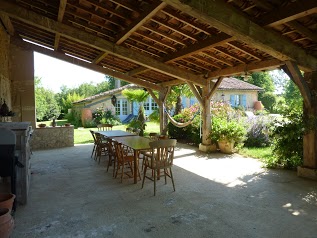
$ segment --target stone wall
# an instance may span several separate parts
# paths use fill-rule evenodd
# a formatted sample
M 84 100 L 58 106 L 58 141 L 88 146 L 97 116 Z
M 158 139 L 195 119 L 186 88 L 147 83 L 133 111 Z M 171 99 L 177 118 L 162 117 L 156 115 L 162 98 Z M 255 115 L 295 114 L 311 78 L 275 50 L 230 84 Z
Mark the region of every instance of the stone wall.
M 59 127 L 54 127 L 36 128 L 33 133 L 31 141 L 31 146 L 32 150 L 48 149 L 66 147 L 70 147 L 74 146 L 74 127 L 72 126 L 67 127 L 63 126 L 57 126 Z
M 9 53 L 10 45 L 10 38 L 8 34 L 6 33 L 1 24 L 0 25 L 0 98 L 6 100 L 6 102 L 10 110 L 12 108 L 11 99 L 11 82 L 9 78 L 9 59 L 10 51 Z

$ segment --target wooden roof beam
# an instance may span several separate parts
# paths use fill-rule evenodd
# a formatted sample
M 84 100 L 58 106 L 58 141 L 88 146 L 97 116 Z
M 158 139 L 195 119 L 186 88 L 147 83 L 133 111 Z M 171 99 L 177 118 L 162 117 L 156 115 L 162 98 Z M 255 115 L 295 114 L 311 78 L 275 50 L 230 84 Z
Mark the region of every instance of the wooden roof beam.
M 135 20 L 122 32 L 117 36 L 116 40 L 116 44 L 120 45 L 123 42 L 135 31 L 142 25 L 150 19 L 159 11 L 164 8 L 167 4 L 163 2 L 158 1 L 156 2 L 151 4 L 149 9 L 148 9 L 145 11 Z
M 142 80 L 132 77 L 126 75 L 117 71 L 112 70 L 93 64 L 84 61 L 70 56 L 68 56 L 60 52 L 53 51 L 49 49 L 40 46 L 25 42 L 19 39 L 12 39 L 11 43 L 22 48 L 34 51 L 53 57 L 73 64 L 79 66 L 95 71 L 100 73 L 109 75 L 122 80 L 139 85 L 143 87 L 150 88 L 154 90 L 162 90 L 162 87 Z
M 91 34 L 72 27 L 65 24 L 59 23 L 49 18 L 40 15 L 34 12 L 25 9 L 15 4 L 10 3 L 4 0 L 0 0 L 0 11 L 6 13 L 10 16 L 21 21 L 51 32 L 58 33 L 62 36 L 83 44 L 84 44 L 101 51 L 108 52 L 116 56 L 146 67 L 167 75 L 174 77 L 187 82 L 191 82 L 201 86 L 206 86 L 206 81 L 200 76 L 174 67 L 158 61 L 148 56 L 117 45 Z
M 315 0 L 298 0 L 293 2 L 287 6 L 281 6 L 280 8 L 276 9 L 275 9 L 269 13 L 262 16 L 260 21 L 262 26 L 267 26 L 271 27 L 289 22 L 305 16 L 310 15 L 314 13 L 317 13 L 317 1 Z
M 295 61 L 306 71 L 317 70 L 317 58 L 309 54 L 304 50 L 290 42 L 286 39 L 277 35 L 277 34 L 260 26 L 233 9 L 229 8 L 225 2 L 216 0 L 211 2 L 195 0 L 180 1 L 178 0 L 161 0 L 172 6 L 208 24 L 229 35 L 235 36 L 238 40 L 262 51 L 265 52 L 282 61 L 290 60 L 291 59 Z M 309 2 L 316 5 L 317 1 L 313 0 L 307 0 Z M 303 0 L 301 4 L 306 6 L 306 0 Z
M 62 22 L 63 20 L 64 14 L 66 9 L 67 1 L 68 0 L 60 0 L 58 15 L 57 20 L 58 22 Z M 54 46 L 54 50 L 58 50 L 59 43 L 60 39 L 60 34 L 58 33 L 55 34 Z
M 273 60 L 270 60 L 255 62 L 247 64 L 241 64 L 237 66 L 233 67 L 229 67 L 224 69 L 214 71 L 209 73 L 208 77 L 211 78 L 217 78 L 221 76 L 225 76 L 225 77 L 229 76 L 233 76 L 243 74 L 246 72 L 255 71 L 270 70 L 275 69 L 286 63 L 275 59 L 271 59 Z

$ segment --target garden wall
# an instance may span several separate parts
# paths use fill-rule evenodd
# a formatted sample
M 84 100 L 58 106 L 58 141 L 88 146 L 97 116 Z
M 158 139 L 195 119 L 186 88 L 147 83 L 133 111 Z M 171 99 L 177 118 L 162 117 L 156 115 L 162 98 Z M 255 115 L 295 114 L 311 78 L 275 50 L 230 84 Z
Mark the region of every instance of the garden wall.
M 37 128 L 34 130 L 31 141 L 31 146 L 32 150 L 49 149 L 66 147 L 70 147 L 74 146 L 74 127 L 72 126 L 67 127 L 63 126 L 56 126 L 58 127 L 53 127 Z

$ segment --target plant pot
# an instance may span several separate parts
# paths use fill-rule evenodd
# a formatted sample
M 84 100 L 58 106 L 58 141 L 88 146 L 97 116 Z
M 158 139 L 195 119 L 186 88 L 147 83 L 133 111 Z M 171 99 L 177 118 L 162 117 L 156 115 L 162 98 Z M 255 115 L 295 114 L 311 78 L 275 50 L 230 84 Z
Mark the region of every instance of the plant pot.
M 14 226 L 14 220 L 11 215 L 10 210 L 6 208 L 0 208 L 0 237 L 3 238 L 9 238 L 13 230 Z
M 46 126 L 46 124 L 42 123 L 44 124 L 38 124 L 38 127 L 43 128 L 47 127 Z
M 14 194 L 10 193 L 0 193 L 0 208 L 6 208 L 10 210 L 11 211 L 12 209 L 14 200 L 16 196 Z
M 230 154 L 234 153 L 234 143 L 235 145 L 234 141 L 220 140 L 222 141 L 218 141 L 218 145 L 221 152 L 223 153 Z

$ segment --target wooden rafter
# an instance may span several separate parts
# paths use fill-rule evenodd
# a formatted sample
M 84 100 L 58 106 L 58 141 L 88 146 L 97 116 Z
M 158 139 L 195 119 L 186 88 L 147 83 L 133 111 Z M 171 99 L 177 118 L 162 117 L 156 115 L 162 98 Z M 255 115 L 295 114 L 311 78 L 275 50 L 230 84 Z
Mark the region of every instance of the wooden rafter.
M 156 13 L 166 6 L 166 3 L 158 1 L 156 2 L 151 4 L 150 8 L 145 11 L 135 20 L 123 31 L 117 36 L 116 40 L 116 44 L 120 45 L 123 41 L 124 41 L 135 31 L 142 25 L 155 15 Z
M 198 85 L 205 86 L 205 80 L 200 76 L 181 70 L 169 65 L 165 64 L 145 55 L 114 44 L 101 38 L 99 38 L 88 33 L 67 25 L 60 23 L 48 18 L 27 10 L 18 6 L 3 0 L 0 0 L 0 11 L 7 13 L 11 17 L 48 31 L 55 33 L 60 33 L 64 37 L 89 46 L 98 50 L 111 53 L 112 54 L 119 57 L 149 68 L 162 73 L 185 81 L 192 82 Z
M 213 26 L 219 30 L 224 32 L 230 35 L 234 35 L 238 40 L 267 53 L 280 60 L 283 61 L 292 59 L 298 62 L 302 68 L 308 71 L 317 69 L 317 58 L 309 54 L 304 50 L 285 39 L 249 20 L 249 19 L 235 11 L 227 7 L 225 3 L 221 1 L 214 1 L 210 2 L 204 1 L 200 1 L 190 0 L 186 1 L 172 0 L 163 0 L 163 1 L 180 10 L 200 20 Z M 308 1 L 313 1 L 316 5 L 317 2 L 313 0 Z
M 209 77 L 212 78 L 217 78 L 221 76 L 233 76 L 241 74 L 247 72 L 265 70 L 271 70 L 277 68 L 285 63 L 282 62 L 282 61 L 274 59 L 270 60 L 269 60 L 257 62 L 253 62 L 248 64 L 244 64 L 238 65 L 234 67 L 230 67 L 211 72 L 209 73 Z
M 63 20 L 64 15 L 67 3 L 67 0 L 60 0 L 58 15 L 57 20 L 58 22 L 62 22 Z M 54 46 L 54 50 L 58 50 L 59 43 L 60 39 L 60 34 L 58 33 L 55 34 Z
M 205 49 L 212 48 L 227 42 L 234 40 L 234 38 L 227 35 L 228 34 L 221 33 L 215 36 L 212 36 L 195 44 L 189 46 L 164 58 L 161 62 L 170 62 L 184 58 L 201 51 Z M 148 70 L 146 67 L 140 67 L 139 69 L 135 69 L 129 72 L 128 74 L 132 76 L 137 74 L 142 73 Z
M 285 24 L 299 32 L 300 33 L 306 36 L 310 39 L 315 42 L 317 42 L 317 34 L 306 27 L 302 25 L 296 21 L 290 21 Z
M 297 19 L 317 12 L 317 1 L 315 0 L 298 0 L 293 2 L 287 6 L 282 6 L 279 8 L 265 15 L 261 16 L 261 25 L 266 26 L 270 26 L 270 27 L 286 23 Z
M 227 44 L 244 53 L 258 60 L 263 60 L 263 57 L 259 55 L 255 52 L 248 49 L 241 45 L 236 42 L 228 42 Z

